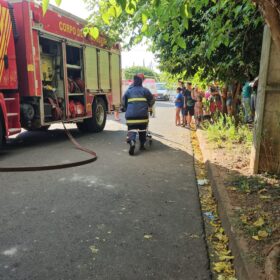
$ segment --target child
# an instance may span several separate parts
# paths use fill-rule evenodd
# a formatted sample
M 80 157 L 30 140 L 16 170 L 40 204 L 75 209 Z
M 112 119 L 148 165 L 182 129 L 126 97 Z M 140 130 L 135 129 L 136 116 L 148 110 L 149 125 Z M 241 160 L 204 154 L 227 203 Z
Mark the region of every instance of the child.
M 176 91 L 177 93 L 175 101 L 176 113 L 175 118 L 175 122 L 176 126 L 180 126 L 180 113 L 183 107 L 183 102 L 184 98 L 183 97 L 182 90 L 179 86 Z
M 199 128 L 203 117 L 203 111 L 202 96 L 200 95 L 198 95 L 196 99 L 195 108 L 194 107 L 195 111 L 195 118 L 196 128 Z

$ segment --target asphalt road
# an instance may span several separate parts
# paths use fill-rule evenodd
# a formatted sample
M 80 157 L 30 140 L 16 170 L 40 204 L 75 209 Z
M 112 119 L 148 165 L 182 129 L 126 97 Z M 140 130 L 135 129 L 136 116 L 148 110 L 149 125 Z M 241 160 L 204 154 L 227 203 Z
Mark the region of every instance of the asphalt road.
M 73 134 L 81 144 L 96 151 L 99 157 L 97 161 L 91 164 L 75 168 L 53 171 L 21 173 L 0 173 L 0 280 L 33 280 L 92 279 L 125 280 L 152 279 L 159 280 L 200 279 L 209 279 L 208 261 L 194 171 L 189 131 L 175 126 L 173 105 L 169 103 L 157 102 L 157 116 L 150 121 L 150 129 L 154 135 L 152 147 L 147 151 L 141 152 L 137 151 L 134 157 L 128 156 L 128 147 L 125 141 L 125 126 L 113 120 L 110 115 L 104 132 L 92 135 L 81 135 L 73 125 L 69 125 Z M 49 132 L 25 132 L 14 138 L 0 154 L 0 166 L 53 164 L 87 158 L 87 155 L 75 150 L 59 126 L 53 126 Z

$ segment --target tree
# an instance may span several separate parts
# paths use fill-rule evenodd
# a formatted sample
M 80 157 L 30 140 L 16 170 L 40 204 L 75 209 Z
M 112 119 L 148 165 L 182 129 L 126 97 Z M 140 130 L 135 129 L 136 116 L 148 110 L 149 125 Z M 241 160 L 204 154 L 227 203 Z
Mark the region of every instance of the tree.
M 280 1 L 278 0 L 251 0 L 254 2 L 258 5 L 267 24 L 270 27 L 271 31 L 272 37 L 278 48 L 280 51 Z
M 253 75 L 257 75 L 259 66 L 262 36 L 263 23 L 259 13 L 252 4 L 247 1 L 240 1 L 237 5 L 233 0 L 225 6 L 211 3 L 206 7 L 199 11 L 192 11 L 192 17 L 189 21 L 188 29 L 181 35 L 186 45 L 186 50 L 174 46 L 159 33 L 155 34 L 152 38 L 154 51 L 157 51 L 157 56 L 160 61 L 160 69 L 174 74 L 181 73 L 186 77 L 194 76 L 199 70 L 201 79 L 208 78 L 221 80 L 225 82 L 232 79 L 242 81 L 249 72 Z M 175 31 L 172 25 L 166 31 L 167 37 Z
M 180 36 L 183 31 L 188 28 L 188 20 L 192 17 L 191 8 L 195 8 L 197 12 L 211 2 L 222 5 L 231 2 L 238 4 L 243 1 L 238 0 L 234 1 L 228 0 L 221 1 L 215 0 L 209 1 L 211 0 L 172 0 L 174 1 L 165 0 L 84 0 L 92 11 L 96 11 L 98 7 L 103 22 L 109 26 L 121 27 L 125 34 L 125 27 L 133 22 L 133 26 L 138 30 L 131 34 L 133 39 L 140 40 L 139 36 L 140 30 L 143 36 L 144 35 L 156 33 L 157 29 L 164 32 L 164 28 L 171 23 L 172 24 L 179 26 L 179 28 L 177 32 L 171 36 L 172 43 L 178 45 L 184 49 L 185 45 Z M 248 0 L 247 2 L 255 3 L 261 11 L 265 21 L 269 26 L 271 30 L 273 39 L 276 43 L 277 46 L 280 50 L 280 4 L 279 0 Z M 45 14 L 50 0 L 38 0 L 42 3 L 43 11 Z M 91 28 L 87 31 L 96 37 L 98 34 L 95 27 L 91 26 Z M 182 21 L 179 23 L 173 19 L 178 15 L 178 11 L 182 17 Z M 90 23 L 100 22 L 100 19 L 95 13 L 94 18 L 97 19 Z M 120 18 L 117 26 L 113 24 L 116 18 Z M 62 0 L 56 0 L 57 5 L 60 5 Z M 115 30 L 109 28 L 110 31 Z
M 124 75 L 125 79 L 133 79 L 133 76 L 139 73 L 143 73 L 144 74 L 146 78 L 152 78 L 158 80 L 159 78 L 158 74 L 154 71 L 151 69 L 147 67 L 141 66 L 131 66 L 133 67 L 129 67 L 125 69 L 124 70 Z

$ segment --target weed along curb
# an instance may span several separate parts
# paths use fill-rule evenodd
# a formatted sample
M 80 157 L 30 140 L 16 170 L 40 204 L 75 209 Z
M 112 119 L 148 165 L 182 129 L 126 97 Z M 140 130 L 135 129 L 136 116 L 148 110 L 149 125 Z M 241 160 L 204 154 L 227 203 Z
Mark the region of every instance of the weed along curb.
M 221 179 L 221 175 L 218 168 L 212 163 L 210 158 L 211 152 L 207 146 L 206 141 L 205 143 L 203 132 L 198 130 L 196 133 L 199 143 L 201 151 L 203 155 L 203 160 L 205 164 L 208 177 L 210 181 L 215 199 L 217 200 L 218 210 L 219 216 L 222 222 L 222 225 L 226 233 L 229 238 L 229 246 L 234 256 L 234 265 L 236 272 L 238 280 L 260 280 L 265 279 L 263 273 L 256 267 L 254 263 L 250 262 L 248 256 L 250 253 L 245 239 L 239 236 L 234 226 L 233 215 L 233 208 L 231 204 L 228 196 L 227 191 L 224 185 L 220 183 Z

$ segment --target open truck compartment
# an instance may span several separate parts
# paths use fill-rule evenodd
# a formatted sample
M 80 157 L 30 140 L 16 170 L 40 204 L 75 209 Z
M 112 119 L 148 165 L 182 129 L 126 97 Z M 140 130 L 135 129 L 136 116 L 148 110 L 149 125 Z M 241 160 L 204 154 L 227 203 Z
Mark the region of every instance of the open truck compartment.
M 101 131 L 104 127 L 106 120 L 106 112 L 119 105 L 121 98 L 121 83 L 120 48 L 118 44 L 108 47 L 106 37 L 101 36 L 96 40 L 83 36 L 83 27 L 87 25 L 85 21 L 51 5 L 44 17 L 42 13 L 42 8 L 33 1 L 23 0 L 12 0 L 8 1 L 0 0 L 1 6 L 9 6 L 10 22 L 10 28 L 14 27 L 9 39 L 14 41 L 13 54 L 9 53 L 9 58 L 14 57 L 14 67 L 17 74 L 17 80 L 12 89 L 0 82 L 0 90 L 6 100 L 0 109 L 5 111 L 2 107 L 11 107 L 8 103 L 9 94 L 17 95 L 14 101 L 19 103 L 14 108 L 18 107 L 18 116 L 17 131 L 22 127 L 29 129 L 35 129 L 46 127 L 55 122 L 77 122 L 80 129 L 90 131 Z M 4 126 L 7 136 L 13 134 L 5 122 Z

